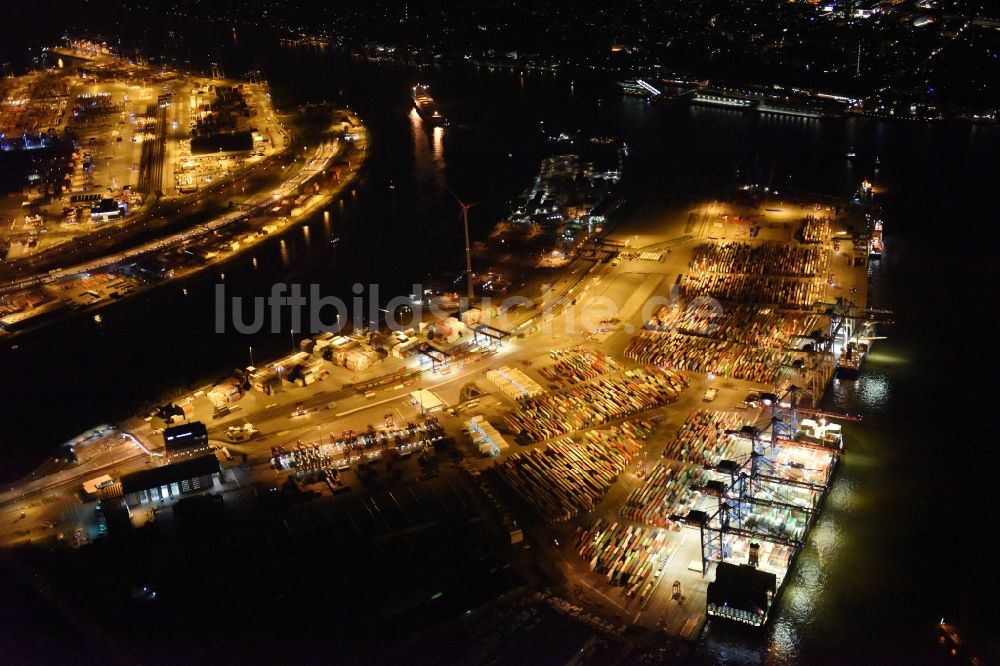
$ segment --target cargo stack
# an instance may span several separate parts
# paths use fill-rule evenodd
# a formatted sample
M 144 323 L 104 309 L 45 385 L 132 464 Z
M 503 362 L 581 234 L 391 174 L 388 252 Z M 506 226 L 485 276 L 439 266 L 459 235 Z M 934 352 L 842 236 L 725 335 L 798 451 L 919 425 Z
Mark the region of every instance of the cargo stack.
M 736 303 L 749 303 L 772 304 L 792 309 L 808 309 L 821 298 L 823 290 L 823 282 L 817 278 L 799 278 L 764 275 L 741 275 L 718 273 L 704 273 L 683 275 L 680 284 L 682 294 L 688 298 L 701 295 Z
M 762 243 L 753 245 L 745 242 L 730 242 L 726 243 L 707 243 L 696 247 L 690 269 L 699 272 L 760 275 L 776 275 L 794 277 L 815 276 L 826 272 L 829 261 L 828 253 L 824 249 L 814 246 L 803 247 L 797 244 L 785 243 Z
M 656 527 L 673 528 L 675 524 L 669 519 L 673 515 L 686 515 L 688 511 L 695 507 L 701 495 L 691 487 L 703 484 L 705 472 L 700 468 L 675 461 L 670 462 L 657 464 L 646 478 L 644 484 L 631 492 L 620 511 L 619 516 L 624 519 Z
M 643 367 L 612 379 L 604 379 L 557 392 L 523 399 L 519 407 L 505 418 L 505 424 L 525 442 L 537 442 L 633 415 L 675 401 L 688 384 L 686 378 L 670 370 L 653 367 Z
M 508 398 L 516 400 L 544 393 L 544 389 L 536 382 L 520 370 L 506 366 L 501 367 L 487 372 L 487 379 L 501 390 Z
M 746 443 L 733 435 L 726 434 L 726 430 L 736 430 L 744 425 L 741 417 L 732 412 L 698 410 L 689 416 L 663 454 L 667 458 L 704 467 L 714 467 L 722 460 L 742 460 L 749 452 Z
M 468 431 L 473 442 L 481 454 L 488 456 L 497 456 L 507 452 L 509 445 L 500 433 L 487 421 L 480 414 L 472 419 L 465 421 L 464 425 Z
M 525 502 L 533 507 L 548 524 L 563 522 L 593 510 L 639 449 L 636 447 L 608 446 L 609 438 L 592 437 L 578 443 L 569 438 L 561 439 L 537 449 L 511 455 L 496 467 L 499 474 Z
M 603 375 L 611 374 L 621 370 L 621 366 L 606 354 L 596 351 L 574 350 L 569 351 L 561 350 L 552 350 L 549 357 L 557 361 L 553 366 L 539 369 L 540 374 L 559 388 L 564 388 L 571 385 L 591 380 Z
M 357 371 L 363 371 L 369 369 L 374 363 L 378 356 L 376 352 L 370 350 L 352 349 L 346 353 L 344 364 L 348 370 Z
M 631 340 L 625 352 L 625 357 L 637 362 L 676 370 L 703 373 L 763 384 L 772 384 L 776 382 L 782 370 L 793 362 L 794 356 L 792 352 L 736 343 L 731 341 L 684 335 L 674 332 L 643 331 Z
M 613 523 L 609 525 L 598 519 L 588 528 L 579 531 L 574 545 L 579 555 L 588 562 L 591 570 L 606 577 L 609 584 L 625 588 L 625 594 L 629 597 L 638 597 L 642 600 L 648 597 L 675 547 L 668 539 L 665 531 Z

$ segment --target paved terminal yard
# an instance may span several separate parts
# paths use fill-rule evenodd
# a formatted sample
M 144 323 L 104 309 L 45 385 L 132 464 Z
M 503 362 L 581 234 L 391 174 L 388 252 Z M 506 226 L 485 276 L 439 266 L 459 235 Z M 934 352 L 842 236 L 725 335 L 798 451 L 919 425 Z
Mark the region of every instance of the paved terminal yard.
M 135 221 L 147 203 L 199 191 L 285 149 L 289 139 L 273 111 L 266 85 L 205 78 L 153 69 L 104 54 L 64 48 L 49 50 L 52 68 L 5 80 L 0 88 L 0 132 L 7 137 L 21 137 L 8 148 L 29 152 L 41 146 L 56 151 L 45 165 L 36 164 L 24 174 L 16 192 L 0 202 L 0 218 L 5 219 L 0 237 L 11 261 Z M 246 145 L 207 145 L 212 137 L 246 134 Z
M 603 619 L 609 636 L 629 626 L 694 639 L 706 620 L 706 590 L 715 564 L 703 576 L 700 532 L 677 518 L 694 509 L 712 513 L 719 499 L 705 490 L 705 481 L 724 479 L 718 461 L 748 459 L 751 440 L 721 431 L 770 421 L 771 412 L 751 395 L 768 390 L 784 396 L 792 383 L 801 388 L 803 404 L 816 404 L 833 370 L 832 355 L 803 350 L 814 327 L 829 327 L 828 303 L 864 305 L 868 247 L 846 233 L 849 225 L 861 228 L 860 210 L 837 211 L 832 205 L 780 202 L 754 208 L 718 203 L 649 214 L 611 235 L 622 246 L 617 258 L 601 263 L 580 259 L 570 262 L 542 308 L 518 313 L 503 324 L 518 332 L 473 362 L 423 372 L 415 383 L 386 384 L 369 392 L 340 387 L 419 365 L 417 358 L 389 358 L 359 372 L 325 362 L 326 378 L 304 387 L 291 387 L 273 397 L 250 390 L 224 418 L 213 419 L 214 406 L 204 391 L 191 396 L 189 419 L 206 422 L 224 470 L 222 492 L 235 499 L 259 489 L 282 488 L 296 472 L 273 466 L 274 450 L 327 445 L 346 431 L 387 430 L 426 418 L 409 393 L 419 387 L 432 390 L 445 404 L 434 416 L 456 444 L 455 456 L 443 451 L 436 456 L 438 478 L 419 463 L 417 451 L 398 465 L 403 474 L 387 486 L 362 482 L 357 460 L 341 478 L 351 490 L 340 493 L 323 484 L 314 487 L 342 509 L 335 533 L 367 535 L 367 524 L 403 531 L 432 504 L 448 503 L 448 488 L 482 478 L 492 500 L 473 494 L 507 538 L 534 559 L 534 573 L 552 579 L 556 595 Z M 52 477 L 34 480 L 0 497 L 7 513 L 29 508 L 19 533 L 3 535 L 7 542 L 51 537 L 36 521 L 59 515 L 68 528 L 85 519 L 86 506 L 66 499 L 85 473 L 70 466 Z M 791 534 L 799 542 L 822 493 L 789 491 L 772 484 L 767 490 L 774 506 L 752 510 L 758 529 Z M 157 419 L 126 424 L 144 446 L 128 441 L 87 461 L 86 475 L 157 465 L 143 450 L 160 448 Z M 772 452 L 776 472 L 807 484 L 829 478 L 830 460 L 811 450 L 788 446 Z M 658 386 L 647 401 L 594 420 L 596 404 L 578 400 L 598 385 L 607 387 L 607 396 L 638 381 Z M 493 425 L 508 444 L 499 457 L 482 457 L 465 424 L 478 415 Z M 782 577 L 791 559 L 791 547 L 766 541 L 761 551 L 761 568 Z M 581 461 L 612 481 L 595 486 L 552 464 L 582 454 Z M 562 434 L 537 441 L 517 430 L 518 414 L 527 412 Z M 706 284 L 718 294 L 719 310 L 710 316 L 691 306 Z M 226 441 L 226 427 L 251 422 L 260 434 L 245 444 Z M 748 538 L 734 537 L 724 555 L 731 561 L 747 561 Z M 627 559 L 602 546 L 611 535 L 640 555 Z M 560 503 L 569 519 L 546 520 L 541 501 Z M 384 450 L 368 451 L 378 478 L 385 478 Z M 504 480 L 504 467 L 528 475 L 520 486 Z M 550 483 L 532 484 L 532 475 L 561 477 L 560 491 Z M 812 302 L 796 302 L 801 284 L 807 284 Z M 664 375 L 650 374 L 649 359 L 666 369 Z M 761 317 L 769 317 L 767 331 L 753 327 Z M 684 384 L 665 390 L 675 376 Z M 468 402 L 470 385 L 478 396 Z
M 310 152 L 303 153 L 301 162 L 288 156 L 292 166 L 263 161 L 279 152 L 279 148 L 263 148 L 259 154 L 245 159 L 209 153 L 198 161 L 195 170 L 204 168 L 206 159 L 230 163 L 226 172 L 206 186 L 184 194 L 160 196 L 162 207 L 117 221 L 103 222 L 80 251 L 58 247 L 61 259 L 47 253 L 25 257 L 23 262 L 6 264 L 13 280 L 0 288 L 0 335 L 12 334 L 46 324 L 77 309 L 95 310 L 110 302 L 221 262 L 304 219 L 337 196 L 350 181 L 364 160 L 367 146 L 364 128 L 356 117 L 346 112 L 333 113 L 331 132 Z M 277 126 L 267 146 L 281 146 L 288 138 Z M 200 103 L 203 89 L 190 90 L 191 104 Z M 44 272 L 55 260 L 60 267 Z M 106 248 L 107 254 L 97 256 L 100 247 Z M 266 97 L 266 92 L 256 91 L 251 94 Z M 134 236 L 131 247 L 124 245 Z

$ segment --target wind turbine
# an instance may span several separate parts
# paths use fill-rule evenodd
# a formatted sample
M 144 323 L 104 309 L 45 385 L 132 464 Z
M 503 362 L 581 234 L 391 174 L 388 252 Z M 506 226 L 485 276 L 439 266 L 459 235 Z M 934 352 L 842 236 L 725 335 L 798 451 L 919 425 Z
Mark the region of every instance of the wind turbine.
M 467 308 L 471 308 L 474 297 L 473 282 L 473 275 L 471 263 L 471 255 L 470 238 L 468 222 L 468 214 L 469 210 L 483 202 L 467 203 L 460 198 L 455 192 L 448 188 L 449 193 L 454 197 L 459 204 L 461 208 L 460 214 L 463 221 L 465 238 L 466 273 L 467 283 Z

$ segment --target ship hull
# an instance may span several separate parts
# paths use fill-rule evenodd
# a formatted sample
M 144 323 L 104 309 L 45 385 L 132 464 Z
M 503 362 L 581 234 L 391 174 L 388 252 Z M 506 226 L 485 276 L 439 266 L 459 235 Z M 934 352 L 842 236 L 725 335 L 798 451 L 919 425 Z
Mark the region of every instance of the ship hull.
M 422 85 L 418 85 L 413 88 L 412 102 L 415 109 L 424 122 L 431 126 L 444 126 L 448 124 L 446 117 L 441 113 L 436 102 L 430 94 L 427 86 Z
M 434 110 L 429 111 L 425 106 L 415 100 L 413 105 L 421 119 L 425 122 L 434 126 L 444 126 L 448 124 L 448 120 L 439 114 L 436 116 Z

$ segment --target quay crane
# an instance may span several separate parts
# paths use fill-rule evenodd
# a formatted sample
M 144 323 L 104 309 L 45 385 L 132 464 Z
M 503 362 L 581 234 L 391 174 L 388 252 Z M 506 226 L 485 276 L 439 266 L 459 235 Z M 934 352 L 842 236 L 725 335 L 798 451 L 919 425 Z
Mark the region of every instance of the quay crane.
M 703 574 L 707 574 L 710 563 L 724 561 L 732 552 L 731 540 L 733 536 L 772 543 L 797 549 L 802 546 L 804 534 L 812 525 L 818 513 L 819 500 L 828 489 L 838 460 L 843 451 L 842 440 L 837 436 L 830 442 L 808 438 L 800 430 L 799 412 L 815 416 L 859 421 L 860 417 L 798 406 L 800 388 L 792 385 L 782 397 L 770 392 L 762 396 L 765 405 L 771 407 L 771 414 L 762 427 L 750 424 L 735 430 L 727 430 L 726 434 L 751 440 L 751 452 L 745 461 L 722 460 L 711 469 L 729 481 L 709 480 L 700 490 L 717 498 L 717 505 L 711 513 L 700 510 L 691 511 L 686 516 L 672 515 L 671 520 L 698 528 L 700 533 Z M 830 456 L 830 463 L 821 481 L 797 478 L 776 461 L 775 451 L 782 447 L 798 447 L 821 452 Z M 805 525 L 789 535 L 783 525 L 763 525 L 752 517 L 754 506 L 782 509 L 802 518 Z
M 862 322 L 863 327 L 868 328 L 877 324 L 890 324 L 894 323 L 891 318 L 893 314 L 890 310 L 871 308 L 861 308 L 854 305 L 853 295 L 849 302 L 826 303 L 817 301 L 813 306 L 824 309 L 824 314 L 830 316 L 830 333 L 819 340 L 820 346 L 816 351 L 829 352 L 834 342 L 840 336 L 841 330 L 848 322 Z M 852 330 L 846 337 L 854 337 Z

